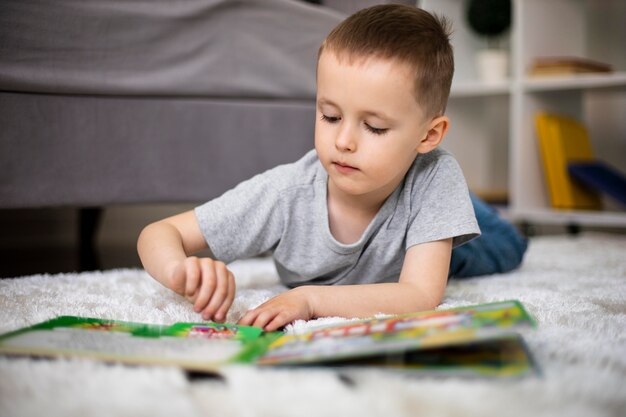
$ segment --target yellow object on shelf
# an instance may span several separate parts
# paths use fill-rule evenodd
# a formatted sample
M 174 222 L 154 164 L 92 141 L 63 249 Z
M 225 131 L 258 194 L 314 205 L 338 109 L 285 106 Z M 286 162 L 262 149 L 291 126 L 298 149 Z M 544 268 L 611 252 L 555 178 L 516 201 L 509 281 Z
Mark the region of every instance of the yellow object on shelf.
M 602 209 L 601 198 L 598 193 L 574 181 L 568 173 L 567 165 L 571 162 L 594 161 L 593 152 L 587 132 L 584 126 L 574 119 L 564 116 L 546 113 L 538 113 L 535 118 L 540 152 L 542 157 L 547 188 L 551 203 L 554 208 L 569 209 Z

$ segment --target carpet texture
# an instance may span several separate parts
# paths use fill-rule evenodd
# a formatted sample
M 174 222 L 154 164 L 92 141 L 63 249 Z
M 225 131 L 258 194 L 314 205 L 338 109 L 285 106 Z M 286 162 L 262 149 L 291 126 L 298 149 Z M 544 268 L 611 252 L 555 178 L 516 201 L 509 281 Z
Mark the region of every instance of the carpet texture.
M 239 366 L 225 367 L 222 378 L 191 378 L 176 368 L 114 365 L 79 359 L 44 360 L 0 357 L 0 416 L 272 416 L 503 416 L 626 416 L 626 235 L 585 234 L 576 237 L 550 236 L 533 238 L 521 269 L 510 273 L 450 282 L 441 308 L 519 298 L 538 322 L 538 329 L 523 334 L 542 372 L 540 376 L 504 380 L 419 377 L 369 369 L 342 375 L 334 371 L 317 368 L 278 370 Z M 112 270 L 92 273 L 30 276 L 0 281 L 0 332 L 6 332 L 60 315 L 75 315 L 163 324 L 199 320 L 190 305 L 182 298 L 165 289 L 140 270 Z M 237 278 L 238 292 L 227 320 L 235 321 L 246 311 L 285 289 L 278 284 L 275 270 L 268 259 L 235 262 L 231 267 Z M 300 331 L 312 326 L 344 320 L 338 317 L 291 324 L 286 331 Z

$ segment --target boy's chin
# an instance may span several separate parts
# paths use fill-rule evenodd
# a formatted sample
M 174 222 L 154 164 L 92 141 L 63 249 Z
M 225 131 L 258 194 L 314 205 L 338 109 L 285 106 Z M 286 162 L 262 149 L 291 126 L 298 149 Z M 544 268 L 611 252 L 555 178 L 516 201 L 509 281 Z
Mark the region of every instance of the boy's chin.
M 356 197 L 365 195 L 373 191 L 366 184 L 362 184 L 358 182 L 351 179 L 341 178 L 334 178 L 330 175 L 330 179 L 333 183 L 334 189 L 342 194 Z

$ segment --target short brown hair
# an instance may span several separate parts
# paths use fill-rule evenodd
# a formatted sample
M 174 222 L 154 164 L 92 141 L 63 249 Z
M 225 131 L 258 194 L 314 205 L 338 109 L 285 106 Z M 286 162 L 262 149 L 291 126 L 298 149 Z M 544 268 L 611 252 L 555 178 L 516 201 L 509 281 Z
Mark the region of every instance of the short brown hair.
M 419 8 L 397 4 L 384 4 L 370 7 L 357 12 L 346 19 L 330 32 L 320 47 L 318 57 L 326 50 L 332 51 L 339 57 L 347 55 L 349 59 L 372 57 L 397 60 L 406 64 L 413 70 L 415 79 L 414 92 L 417 101 L 428 117 L 442 115 L 445 111 L 454 69 L 453 51 L 450 42 L 450 33 L 449 24 L 445 17 L 439 17 Z

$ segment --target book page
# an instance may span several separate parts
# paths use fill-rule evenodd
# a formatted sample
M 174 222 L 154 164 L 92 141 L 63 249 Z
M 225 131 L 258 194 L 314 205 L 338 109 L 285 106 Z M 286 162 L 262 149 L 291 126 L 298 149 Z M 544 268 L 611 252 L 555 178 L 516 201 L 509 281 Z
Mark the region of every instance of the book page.
M 258 364 L 298 364 L 326 362 L 445 346 L 457 346 L 511 333 L 513 329 L 525 326 L 534 326 L 534 322 L 517 300 L 500 302 L 452 309 L 424 312 L 395 316 L 383 319 L 371 319 L 317 329 L 300 335 L 286 335 L 271 344 L 267 353 L 259 359 Z
M 254 360 L 259 349 L 264 349 L 263 345 L 257 342 L 263 330 L 254 327 L 212 323 L 178 323 L 168 326 L 69 316 L 62 316 L 0 337 L 0 352 L 24 355 L 47 356 L 78 356 L 119 362 L 179 365 L 187 369 L 214 371 L 219 365 L 232 361 L 248 362 Z
M 37 330 L 21 334 L 7 340 L 2 344 L 6 347 L 44 353 L 73 354 L 79 353 L 101 355 L 105 355 L 111 357 L 143 359 L 153 358 L 159 360 L 200 361 L 206 363 L 216 363 L 225 362 L 241 351 L 242 346 L 240 342 L 235 340 L 219 340 L 184 338 L 165 336 L 155 338 L 137 337 L 128 333 L 66 328 L 59 328 L 51 330 Z

